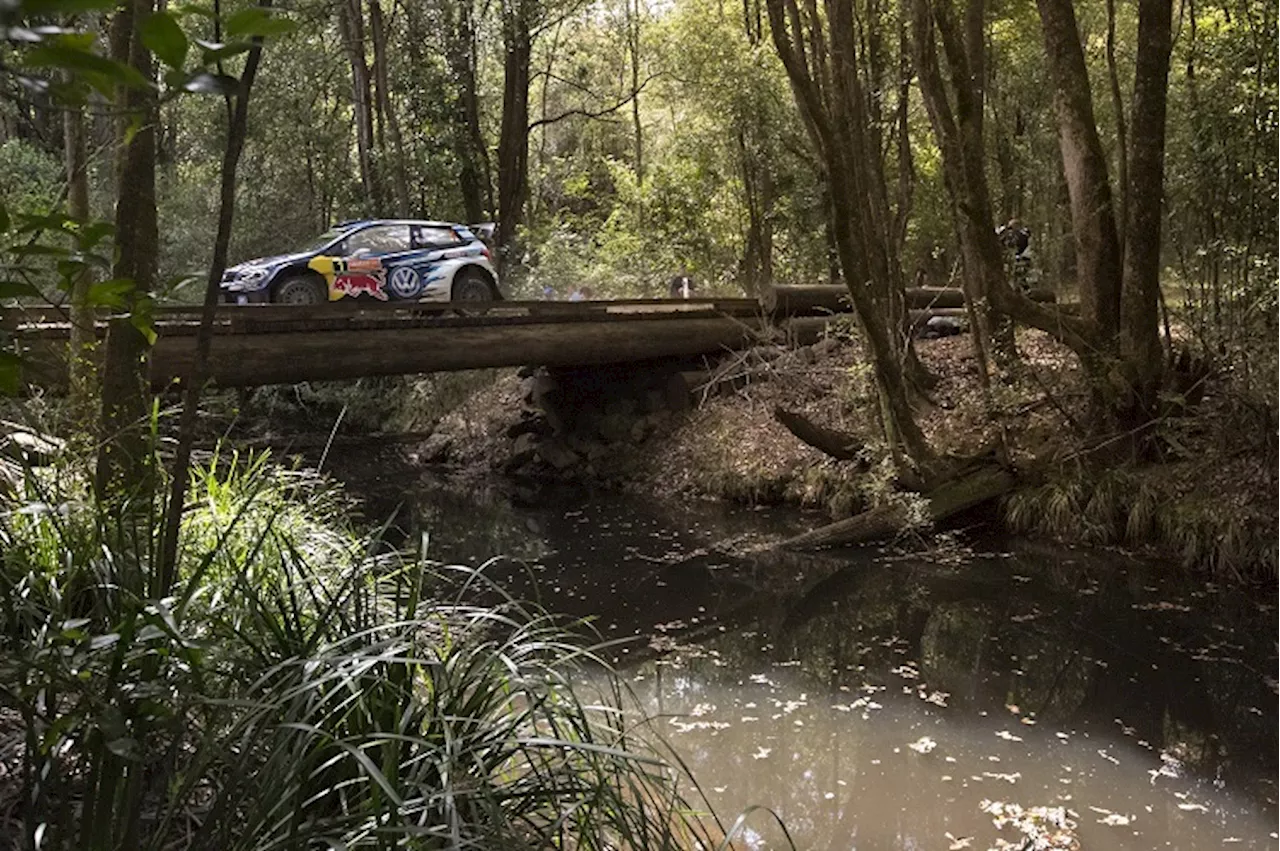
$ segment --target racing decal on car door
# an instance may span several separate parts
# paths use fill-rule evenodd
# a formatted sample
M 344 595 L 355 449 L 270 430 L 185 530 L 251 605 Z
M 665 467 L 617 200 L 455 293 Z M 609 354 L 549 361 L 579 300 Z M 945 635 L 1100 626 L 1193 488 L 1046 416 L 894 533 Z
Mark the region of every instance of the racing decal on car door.
M 389 287 L 393 295 L 402 299 L 412 299 L 420 295 L 424 285 L 421 274 L 411 266 L 400 266 L 391 270 L 389 277 Z
M 308 266 L 323 275 L 329 283 L 329 299 L 333 301 L 349 296 L 354 297 L 367 294 L 381 301 L 389 300 L 386 290 L 386 271 L 381 260 L 376 258 L 342 258 L 316 257 L 309 262 Z

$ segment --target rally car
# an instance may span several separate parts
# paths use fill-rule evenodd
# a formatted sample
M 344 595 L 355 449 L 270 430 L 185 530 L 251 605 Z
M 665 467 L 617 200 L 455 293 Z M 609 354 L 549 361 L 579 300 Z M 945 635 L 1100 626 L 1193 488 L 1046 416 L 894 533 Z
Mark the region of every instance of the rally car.
M 227 269 L 220 283 L 224 301 L 232 304 L 273 303 L 312 305 L 348 298 L 366 297 L 379 300 L 444 301 L 488 301 L 502 298 L 488 247 L 466 226 L 442 222 L 411 220 L 360 220 L 341 223 L 294 253 L 250 260 Z

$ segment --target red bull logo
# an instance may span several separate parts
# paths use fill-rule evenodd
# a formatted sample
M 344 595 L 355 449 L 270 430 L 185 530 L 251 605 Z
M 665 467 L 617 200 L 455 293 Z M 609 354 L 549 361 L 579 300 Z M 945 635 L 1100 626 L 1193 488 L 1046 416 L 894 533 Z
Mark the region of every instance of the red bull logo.
M 344 296 L 355 297 L 366 294 L 383 301 L 389 300 L 385 290 L 386 282 L 386 273 L 379 259 L 354 259 L 337 260 L 333 261 L 333 279 L 331 287 L 331 298 L 340 298 Z

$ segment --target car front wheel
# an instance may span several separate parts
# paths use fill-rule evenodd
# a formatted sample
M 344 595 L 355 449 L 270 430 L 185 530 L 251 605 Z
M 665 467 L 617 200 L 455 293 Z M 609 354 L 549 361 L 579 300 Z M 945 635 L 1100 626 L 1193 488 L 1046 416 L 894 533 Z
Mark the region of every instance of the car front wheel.
M 328 295 L 324 282 L 315 276 L 305 275 L 297 275 L 284 278 L 273 287 L 271 302 L 276 303 L 298 305 L 317 305 L 325 303 Z

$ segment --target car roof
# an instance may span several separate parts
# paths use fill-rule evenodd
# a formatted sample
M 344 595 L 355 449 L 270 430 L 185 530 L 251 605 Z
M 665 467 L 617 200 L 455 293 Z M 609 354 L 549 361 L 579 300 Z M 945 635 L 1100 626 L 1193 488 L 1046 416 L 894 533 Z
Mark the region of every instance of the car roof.
M 334 225 L 332 229 L 340 229 L 345 230 L 377 224 L 395 224 L 418 225 L 436 227 L 461 228 L 468 228 L 468 226 L 457 223 L 432 220 L 408 219 L 360 219 L 341 222 Z

